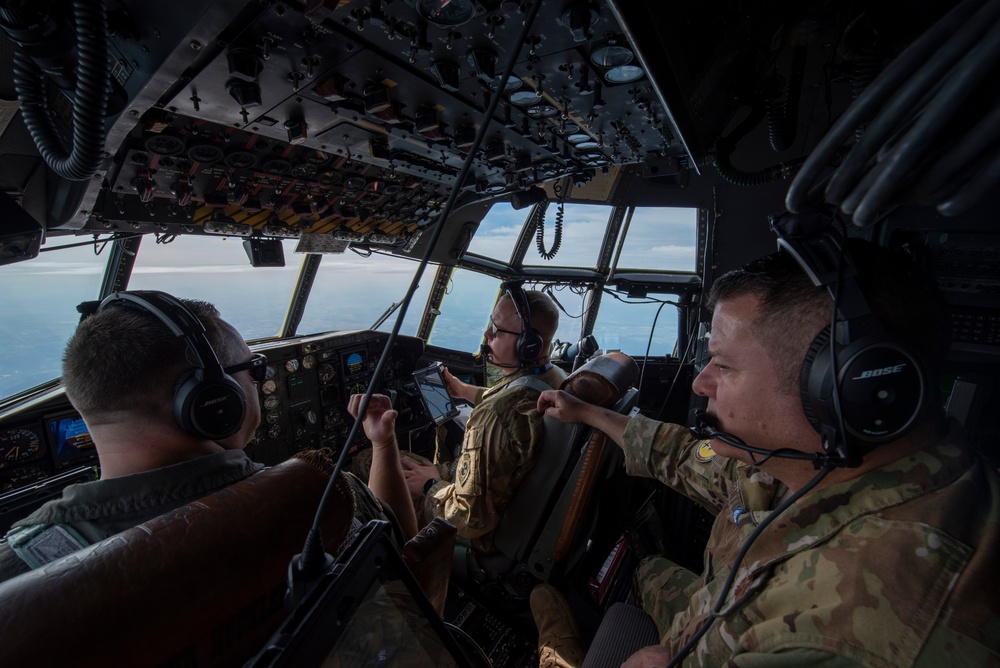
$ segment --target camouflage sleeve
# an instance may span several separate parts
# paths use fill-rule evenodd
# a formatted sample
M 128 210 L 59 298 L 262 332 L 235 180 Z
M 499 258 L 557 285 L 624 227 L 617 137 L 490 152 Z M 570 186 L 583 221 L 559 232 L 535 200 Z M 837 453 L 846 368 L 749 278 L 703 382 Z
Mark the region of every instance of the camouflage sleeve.
M 342 475 L 346 478 L 352 489 L 355 499 L 355 511 L 354 516 L 363 525 L 373 519 L 384 520 L 388 519 L 379 500 L 364 483 L 353 474 L 345 471 Z
M 738 461 L 717 455 L 705 440 L 695 439 L 686 426 L 656 421 L 640 414 L 633 417 L 626 426 L 623 443 L 627 473 L 634 476 L 655 478 L 664 484 L 687 496 L 715 514 L 726 505 L 731 487 L 739 477 Z
M 858 661 L 842 656 L 820 650 L 805 648 L 793 648 L 776 652 L 763 654 L 759 653 L 742 653 L 733 656 L 725 665 L 730 668 L 756 668 L 762 666 L 770 668 L 857 668 L 861 665 Z
M 502 399 L 488 400 L 474 411 L 468 422 L 461 452 L 454 471 L 452 484 L 437 484 L 431 490 L 426 505 L 434 507 L 436 514 L 458 527 L 458 535 L 463 539 L 474 540 L 493 531 L 519 483 L 534 462 L 537 444 L 543 439 L 543 419 L 536 409 L 537 392 L 525 387 L 517 387 L 506 393 Z

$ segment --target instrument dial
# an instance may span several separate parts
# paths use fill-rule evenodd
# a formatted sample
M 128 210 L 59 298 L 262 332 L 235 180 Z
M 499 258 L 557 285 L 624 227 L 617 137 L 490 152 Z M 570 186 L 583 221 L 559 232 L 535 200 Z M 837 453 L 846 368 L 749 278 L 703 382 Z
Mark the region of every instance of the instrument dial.
M 277 383 L 273 380 L 267 380 L 259 386 L 261 391 L 264 395 L 270 395 L 274 393 L 277 388 Z
M 38 456 L 41 451 L 41 440 L 38 434 L 28 429 L 22 428 L 13 428 L 0 433 L 0 469 L 11 465 L 31 460 Z
M 325 385 L 333 381 L 336 377 L 336 370 L 333 364 L 325 363 L 320 365 L 318 370 L 321 383 Z
M 263 404 L 265 409 L 269 411 L 273 411 L 277 410 L 280 404 L 280 400 L 278 396 L 272 394 L 266 397 Z
M 285 365 L 287 371 L 291 373 L 298 371 L 300 364 L 299 360 L 294 358 L 287 361 Z
M 303 357 L 302 362 L 302 367 L 305 369 L 313 369 L 316 365 L 316 360 L 315 356 L 311 354 L 308 354 Z

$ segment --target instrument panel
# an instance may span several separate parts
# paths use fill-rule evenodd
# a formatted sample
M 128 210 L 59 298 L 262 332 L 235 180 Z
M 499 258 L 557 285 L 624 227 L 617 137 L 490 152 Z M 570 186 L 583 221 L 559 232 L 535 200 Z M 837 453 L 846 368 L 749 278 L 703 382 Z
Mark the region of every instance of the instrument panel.
M 353 421 L 346 409 L 350 394 L 367 392 L 377 363 L 388 339 L 388 334 L 367 331 L 344 333 L 299 339 L 291 344 L 285 342 L 269 347 L 256 347 L 255 352 L 263 352 L 269 359 L 267 377 L 258 387 L 262 422 L 246 451 L 253 460 L 270 465 L 277 463 L 304 449 L 328 448 L 338 454 L 347 440 Z M 407 392 L 399 392 L 411 382 L 411 375 L 423 353 L 423 343 L 420 339 L 399 336 L 396 340 L 377 386 L 376 391 L 407 397 Z M 356 451 L 370 445 L 360 431 L 351 450 Z M 401 421 L 405 421 L 408 412 L 401 405 Z
M 0 494 L 34 483 L 69 469 L 96 462 L 97 458 L 92 439 L 86 426 L 74 411 L 47 411 L 32 419 L 18 422 L 0 429 Z

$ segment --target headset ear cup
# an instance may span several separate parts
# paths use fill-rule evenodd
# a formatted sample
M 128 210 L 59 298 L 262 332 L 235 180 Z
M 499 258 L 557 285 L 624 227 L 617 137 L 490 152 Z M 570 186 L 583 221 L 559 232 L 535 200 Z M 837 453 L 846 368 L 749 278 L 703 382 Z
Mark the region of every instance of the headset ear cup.
M 205 379 L 203 369 L 194 369 L 183 372 L 175 386 L 174 401 L 174 415 L 181 427 L 190 433 L 214 440 L 225 438 L 237 432 L 242 425 L 246 412 L 246 395 L 239 383 L 229 375 L 223 374 L 221 378 Z
M 800 373 L 800 398 L 804 414 L 811 425 L 821 435 L 825 415 L 824 402 L 820 393 L 829 371 L 829 357 L 828 346 L 830 342 L 831 334 L 830 328 L 826 327 L 817 334 L 810 345 L 805 356 Z M 817 360 L 825 360 L 818 363 Z
M 517 352 L 522 363 L 528 363 L 538 359 L 541 354 L 543 340 L 537 330 L 531 327 L 527 327 L 520 335 L 517 344 Z

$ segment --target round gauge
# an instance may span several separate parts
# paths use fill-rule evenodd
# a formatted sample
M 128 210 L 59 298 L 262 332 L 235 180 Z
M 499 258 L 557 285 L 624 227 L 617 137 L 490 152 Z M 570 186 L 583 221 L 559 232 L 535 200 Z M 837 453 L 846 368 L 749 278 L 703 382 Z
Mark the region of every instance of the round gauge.
M 402 192 L 402 186 L 398 184 L 387 184 L 383 192 L 387 196 L 394 196 Z
M 330 154 L 319 150 L 314 150 L 306 155 L 306 160 L 310 163 L 318 166 L 324 164 L 330 160 Z
M 280 425 L 275 424 L 270 426 L 267 432 L 269 439 L 277 439 L 281 434 L 282 430 Z
M 632 65 L 624 65 L 622 66 L 613 68 L 607 71 L 604 76 L 606 81 L 617 84 L 636 81 L 644 76 L 644 70 L 640 67 Z
M 509 99 L 510 103 L 519 107 L 529 107 L 538 104 L 541 100 L 534 90 L 526 90 L 522 91 L 516 91 L 510 94 Z
M 293 373 L 297 371 L 300 367 L 300 363 L 298 359 L 292 359 L 286 361 L 285 367 L 288 372 Z
M 357 176 L 352 176 L 347 178 L 344 182 L 344 187 L 349 190 L 359 190 L 365 187 L 366 181 L 363 177 Z
M 313 369 L 316 365 L 316 359 L 314 354 L 308 354 L 303 357 L 302 362 L 302 367 L 305 369 Z
M 333 185 L 339 182 L 341 177 L 339 173 L 332 171 L 324 171 L 318 175 L 317 180 L 320 184 L 328 186 Z
M 236 169 L 250 169 L 256 166 L 258 160 L 254 153 L 247 151 L 238 150 L 228 153 L 224 159 L 225 164 Z
M 270 395 L 274 393 L 277 389 L 277 385 L 274 380 L 267 380 L 259 386 L 262 393 L 266 395 Z
M 38 434 L 28 429 L 20 428 L 15 428 L 0 433 L 0 468 L 30 460 L 37 456 L 41 449 L 41 440 Z
M 421 17 L 433 24 L 440 27 L 452 27 L 464 24 L 472 18 L 476 12 L 475 5 L 472 0 L 417 0 L 416 8 Z
M 606 68 L 616 67 L 626 65 L 632 61 L 634 57 L 632 50 L 624 46 L 612 45 L 606 45 L 595 50 L 591 55 L 591 61 L 596 65 Z
M 326 363 L 321 365 L 318 370 L 321 383 L 326 384 L 332 382 L 336 377 L 336 372 L 335 368 L 332 364 Z
M 158 134 L 147 138 L 144 142 L 145 148 L 149 151 L 159 156 L 171 156 L 179 154 L 184 148 L 184 143 L 182 139 L 168 134 Z
M 297 178 L 309 178 L 315 176 L 317 172 L 317 168 L 315 165 L 308 163 L 302 163 L 294 166 L 291 170 L 291 175 Z
M 540 104 L 527 108 L 526 113 L 533 118 L 548 118 L 558 114 L 558 110 L 555 106 Z
M 212 144 L 197 144 L 188 148 L 187 157 L 193 161 L 205 165 L 213 164 L 224 158 L 224 153 L 222 149 Z
M 281 418 L 281 414 L 277 412 L 268 412 L 265 417 L 266 422 L 271 425 L 279 423 Z
M 277 410 L 280 405 L 280 399 L 275 395 L 270 395 L 265 398 L 263 404 L 264 408 L 269 411 L 273 411 Z
M 278 158 L 271 158 L 264 163 L 262 167 L 265 172 L 272 175 L 278 175 L 278 176 L 286 174 L 291 170 L 292 165 L 289 161 Z

